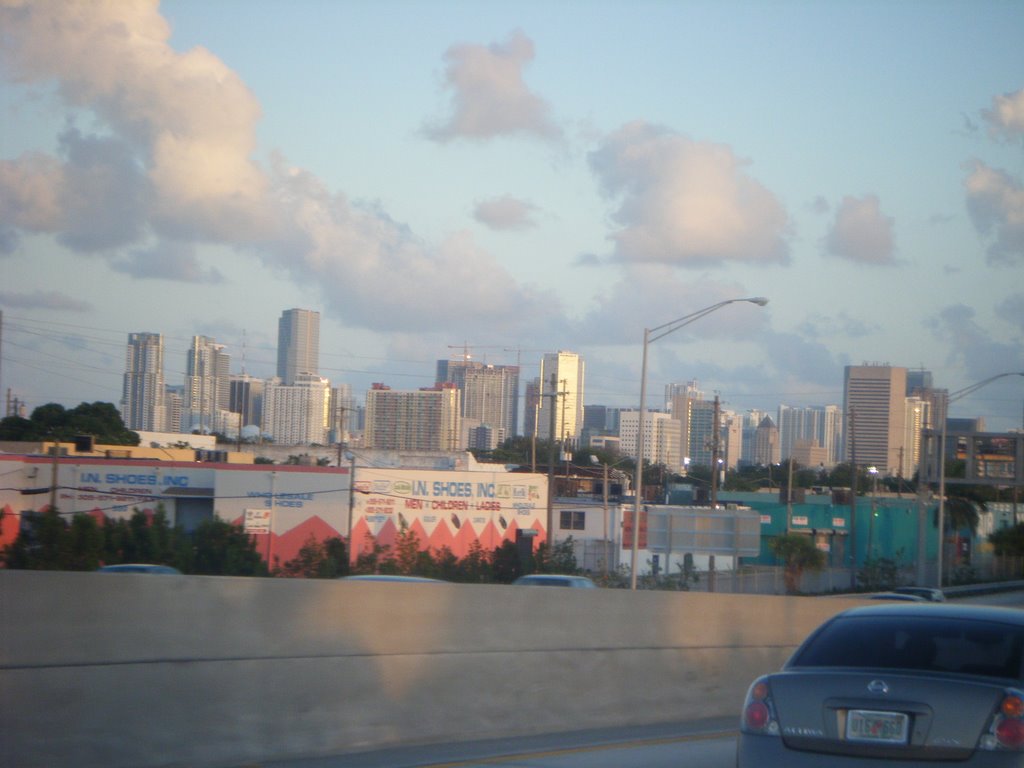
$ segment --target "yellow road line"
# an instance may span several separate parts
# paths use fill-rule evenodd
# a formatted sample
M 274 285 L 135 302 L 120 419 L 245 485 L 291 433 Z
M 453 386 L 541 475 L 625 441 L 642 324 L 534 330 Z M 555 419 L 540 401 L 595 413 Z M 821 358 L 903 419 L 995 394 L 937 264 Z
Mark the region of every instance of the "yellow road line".
M 664 737 L 587 746 L 572 747 L 478 759 L 474 759 L 425 765 L 420 768 L 461 768 L 478 765 L 498 765 L 520 760 L 540 759 L 575 754 L 631 748 L 654 746 L 676 743 L 693 742 L 718 739 L 733 736 L 735 731 L 723 731 L 671 737 Z

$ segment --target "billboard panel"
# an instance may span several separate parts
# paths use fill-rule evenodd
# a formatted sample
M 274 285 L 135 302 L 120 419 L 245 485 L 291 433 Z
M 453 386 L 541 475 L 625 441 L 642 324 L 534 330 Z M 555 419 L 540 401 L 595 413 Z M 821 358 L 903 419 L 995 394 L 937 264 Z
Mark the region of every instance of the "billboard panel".
M 353 497 L 352 556 L 368 550 L 373 544 L 392 545 L 399 531 L 410 530 L 418 537 L 421 549 L 437 550 L 446 547 L 458 558 L 466 557 L 474 541 L 488 551 L 500 546 L 504 540 L 515 542 L 516 530 L 533 529 L 538 531 L 537 542 L 546 539 L 547 478 L 537 474 L 416 470 L 376 469 L 358 467 Z

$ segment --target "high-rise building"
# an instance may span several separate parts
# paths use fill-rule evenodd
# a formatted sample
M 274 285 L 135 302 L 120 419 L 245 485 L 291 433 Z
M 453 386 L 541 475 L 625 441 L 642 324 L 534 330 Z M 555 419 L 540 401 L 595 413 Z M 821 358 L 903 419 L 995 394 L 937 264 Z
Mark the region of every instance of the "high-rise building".
M 262 431 L 279 444 L 292 445 L 327 444 L 330 424 L 330 382 L 325 378 L 307 373 L 299 373 L 294 384 L 288 385 L 274 381 L 267 383 L 264 390 Z
M 283 312 L 279 321 L 277 375 L 283 385 L 292 385 L 297 381 L 299 374 L 305 373 L 319 375 L 319 332 L 320 316 L 319 312 L 305 309 L 290 309 Z
M 696 423 L 698 432 L 705 441 L 710 438 L 712 428 L 713 412 L 710 419 L 703 419 L 701 413 L 693 413 L 702 410 L 703 392 L 699 390 L 696 379 L 683 384 L 668 384 L 665 389 L 666 410 L 680 423 L 680 443 L 679 452 L 682 464 L 686 466 L 701 464 L 710 465 L 710 443 L 706 450 L 700 449 L 701 456 L 695 456 L 696 449 L 693 443 L 694 427 Z
M 485 426 L 491 429 L 490 435 L 499 442 L 518 434 L 519 386 L 519 366 L 493 365 L 466 359 L 462 360 L 437 360 L 436 384 L 454 383 L 461 392 L 462 419 L 476 427 Z
M 720 417 L 722 436 L 722 446 L 720 454 L 725 464 L 725 469 L 736 469 L 741 461 L 743 442 L 743 418 L 740 414 L 729 411 L 723 411 Z
M 899 473 L 906 432 L 906 368 L 877 364 L 845 367 L 844 403 L 847 425 L 845 444 L 845 457 L 847 461 L 855 460 L 858 466 L 875 466 L 882 474 L 895 475 Z
M 782 405 L 778 407 L 778 423 L 781 458 L 787 459 L 795 455 L 796 445 L 800 444 L 802 453 L 806 454 L 810 447 L 817 447 L 822 449 L 824 453 L 815 451 L 815 456 L 823 457 L 821 462 L 828 468 L 837 464 L 841 446 L 842 426 L 841 409 L 836 405 L 801 407 Z
M 526 383 L 524 395 L 524 434 L 529 437 L 534 437 L 538 436 L 538 431 L 537 427 L 541 398 L 541 385 L 539 377 L 536 377 Z
M 129 334 L 127 348 L 121 407 L 122 418 L 128 430 L 163 431 L 165 427 L 165 391 L 163 358 L 164 348 L 161 334 L 142 332 Z
M 180 384 L 174 385 L 169 384 L 165 386 L 163 431 L 174 433 L 180 433 L 184 431 L 182 425 L 184 406 L 184 386 Z
M 917 398 L 925 403 L 925 422 L 922 428 L 929 429 L 939 428 L 946 417 L 946 410 L 948 403 L 948 390 L 935 388 L 931 372 L 921 369 L 907 370 L 906 394 L 908 398 Z M 920 435 L 915 439 L 920 440 Z
M 905 420 L 905 433 L 903 439 L 903 444 L 897 469 L 898 477 L 910 478 L 916 473 L 921 460 L 922 440 L 922 431 L 932 427 L 932 400 L 914 396 L 905 398 L 906 415 Z
M 664 465 L 674 472 L 679 471 L 682 465 L 682 458 L 679 453 L 680 437 L 680 423 L 669 414 L 657 411 L 644 411 L 644 443 L 643 450 L 645 461 L 658 465 Z M 635 459 L 637 455 L 639 415 L 639 410 L 622 410 L 619 414 L 620 449 L 622 453 Z
M 366 412 L 364 432 L 364 446 L 371 449 L 417 451 L 455 451 L 461 448 L 460 392 L 454 384 L 448 383 L 415 391 L 391 389 L 384 384 L 374 383 L 366 396 Z
M 749 409 L 742 416 L 742 445 L 739 465 L 752 466 L 760 464 L 755 457 L 756 431 L 762 420 L 768 415 L 765 411 L 758 409 Z
M 331 442 L 352 444 L 352 433 L 358 430 L 358 413 L 351 392 L 351 387 L 347 384 L 341 384 L 331 390 L 330 410 L 331 416 Z
M 554 440 L 578 446 L 582 434 L 584 410 L 584 362 L 578 354 L 567 351 L 559 351 L 555 353 L 546 353 L 541 360 L 540 375 L 541 392 L 537 428 L 538 437 L 550 440 L 554 428 Z
M 765 416 L 757 426 L 754 436 L 754 460 L 756 464 L 768 466 L 780 463 L 781 459 L 779 447 L 779 435 L 777 427 L 769 416 Z
M 241 423 L 243 427 L 254 425 L 259 428 L 262 423 L 263 401 L 266 381 L 243 374 L 230 377 L 229 392 L 229 409 L 236 413 L 241 414 Z
M 704 393 L 699 390 L 696 380 L 692 380 L 684 384 L 671 384 L 666 387 L 666 403 L 672 415 L 680 424 L 680 453 L 683 463 L 688 466 L 711 466 L 713 449 L 715 442 L 715 401 L 704 400 Z M 721 435 L 719 435 L 718 447 L 721 459 L 722 448 Z
M 197 431 L 204 433 L 223 430 L 219 427 L 224 420 L 233 421 L 222 414 L 230 411 L 230 357 L 224 350 L 224 345 L 216 343 L 214 339 L 204 336 L 193 336 L 186 358 L 186 367 L 183 408 L 188 431 Z

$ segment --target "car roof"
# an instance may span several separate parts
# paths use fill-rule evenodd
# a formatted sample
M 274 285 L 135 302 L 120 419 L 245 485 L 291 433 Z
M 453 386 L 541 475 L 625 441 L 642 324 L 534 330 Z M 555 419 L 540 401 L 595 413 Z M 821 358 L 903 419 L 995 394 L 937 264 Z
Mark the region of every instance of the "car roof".
M 868 596 L 868 599 L 877 600 L 889 600 L 911 602 L 926 602 L 925 598 L 918 594 L 912 593 L 896 592 L 889 592 L 875 593 Z
M 999 621 L 1024 626 L 1024 610 L 1007 607 L 957 603 L 899 602 L 860 606 L 846 610 L 834 618 L 845 617 L 903 616 L 910 617 L 941 617 L 978 620 Z
M 401 582 L 424 583 L 443 583 L 442 580 L 425 577 L 391 574 L 358 574 L 340 577 L 340 580 L 355 581 Z
M 171 566 L 160 564 L 132 563 L 117 564 L 105 565 L 97 568 L 97 572 L 122 572 L 145 573 L 176 574 L 180 574 L 179 570 Z

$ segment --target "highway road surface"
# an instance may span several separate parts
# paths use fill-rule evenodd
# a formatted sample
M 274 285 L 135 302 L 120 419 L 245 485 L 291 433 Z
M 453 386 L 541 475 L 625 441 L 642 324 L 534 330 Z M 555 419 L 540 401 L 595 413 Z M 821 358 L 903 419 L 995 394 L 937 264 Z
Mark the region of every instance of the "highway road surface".
M 404 748 L 323 758 L 255 763 L 238 768 L 480 768 L 497 766 L 501 768 L 677 768 L 734 768 L 737 715 L 733 717 L 625 728 L 604 729 L 507 739 Z M 956 598 L 957 602 L 998 605 L 1024 609 L 1024 591 Z M 737 702 L 737 713 L 742 703 Z
M 736 716 L 689 722 L 594 730 L 519 738 L 404 748 L 332 757 L 249 764 L 243 768 L 491 768 L 648 768 L 730 768 L 734 765 Z

